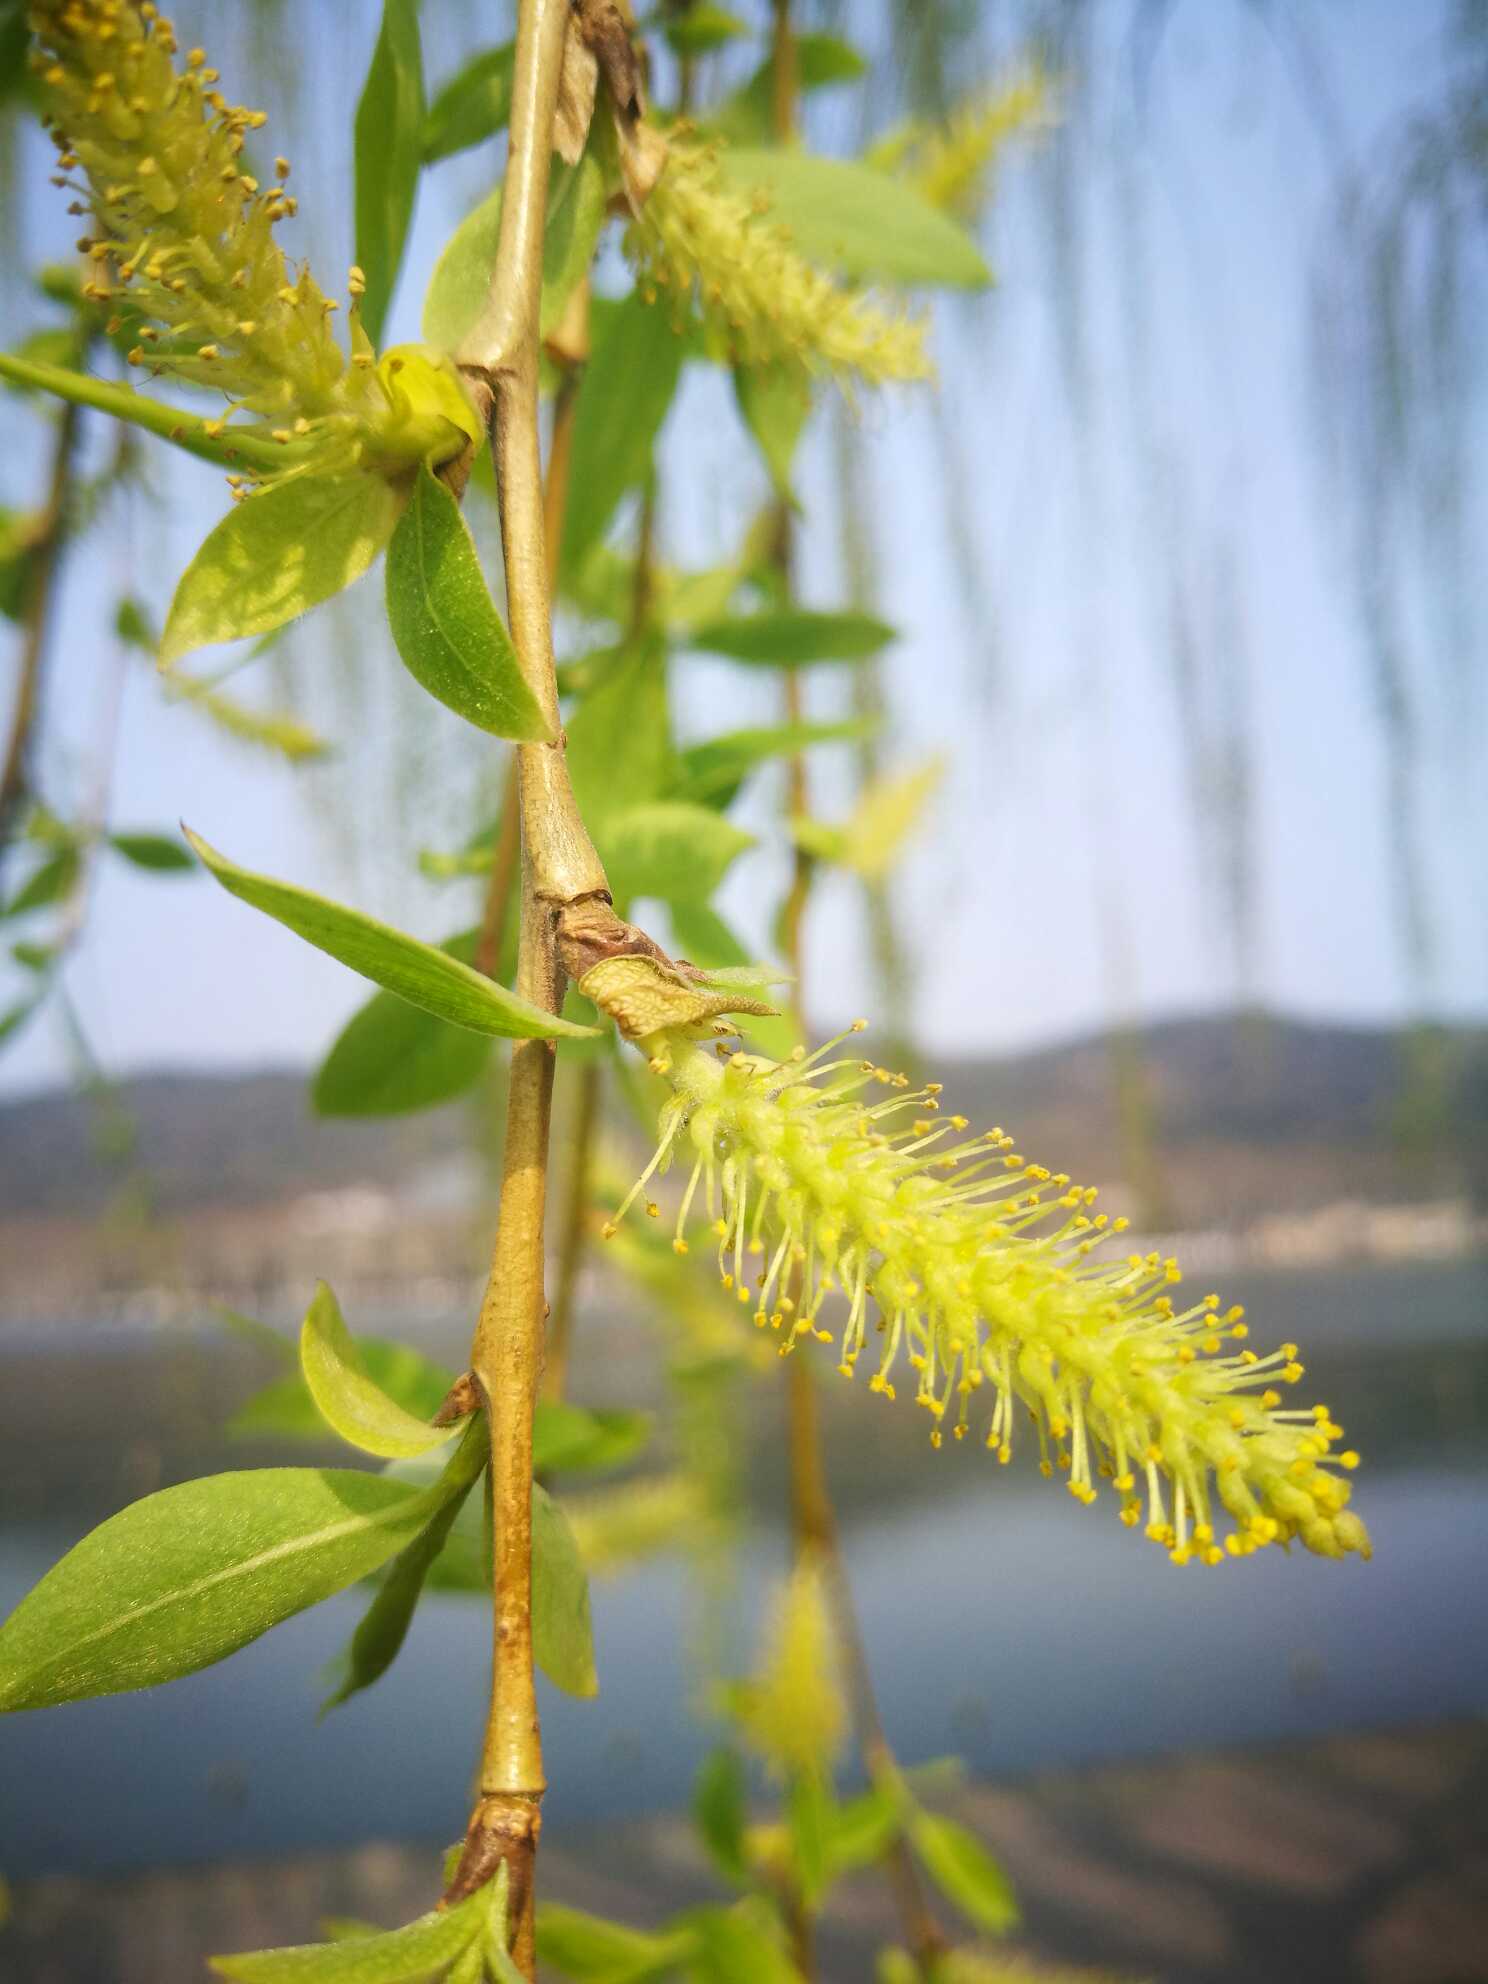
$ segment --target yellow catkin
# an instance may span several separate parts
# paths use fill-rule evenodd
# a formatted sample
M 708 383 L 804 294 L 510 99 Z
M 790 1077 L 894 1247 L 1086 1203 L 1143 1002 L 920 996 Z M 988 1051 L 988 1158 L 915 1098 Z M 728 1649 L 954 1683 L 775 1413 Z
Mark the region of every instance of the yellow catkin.
M 1283 1390 L 1304 1375 L 1295 1344 L 1261 1356 L 1249 1348 L 1243 1312 L 1211 1294 L 1191 1303 L 1174 1294 L 1182 1278 L 1177 1262 L 1149 1252 L 1111 1260 L 1100 1252 L 1127 1224 L 1095 1212 L 1096 1192 L 1023 1157 L 1001 1127 L 967 1137 L 965 1119 L 941 1114 L 938 1084 L 921 1088 L 857 1055 L 832 1056 L 849 1036 L 780 1064 L 740 1052 L 724 1058 L 680 1033 L 652 1036 L 641 1047 L 672 1082 L 657 1152 L 632 1194 L 679 1157 L 690 1171 L 681 1214 L 701 1206 L 712 1221 L 722 1282 L 786 1352 L 803 1338 L 835 1343 L 837 1369 L 850 1378 L 873 1340 L 871 1389 L 892 1399 L 903 1381 L 930 1418 L 932 1443 L 975 1430 L 1001 1461 L 1010 1458 L 1017 1420 L 1026 1412 L 1037 1430 L 1045 1473 L 1062 1475 L 1077 1501 L 1095 1502 L 1102 1478 L 1114 1487 L 1122 1520 L 1165 1546 L 1176 1563 L 1218 1563 L 1294 1539 L 1319 1555 L 1370 1554 L 1365 1526 L 1348 1508 L 1353 1452 L 1328 1457 L 1342 1434 L 1324 1407 L 1288 1408 Z
M 749 363 L 784 362 L 874 383 L 928 379 L 932 374 L 923 324 L 840 286 L 798 253 L 767 207 L 721 184 L 715 148 L 682 134 L 669 137 L 666 164 L 626 239 L 641 270 L 664 294 L 695 299 L 709 327 L 736 360 Z

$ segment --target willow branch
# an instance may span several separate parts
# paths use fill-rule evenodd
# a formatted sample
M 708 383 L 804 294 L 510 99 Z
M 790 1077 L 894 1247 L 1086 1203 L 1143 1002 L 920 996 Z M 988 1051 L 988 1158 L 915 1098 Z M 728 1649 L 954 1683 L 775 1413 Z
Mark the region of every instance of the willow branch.
M 811 1561 L 822 1571 L 846 1665 L 859 1747 L 871 1783 L 877 1788 L 895 1786 L 899 1771 L 882 1722 L 827 1482 L 814 1378 L 808 1358 L 797 1356 L 789 1359 L 787 1438 L 793 1533 L 797 1561 Z M 903 1839 L 896 1835 L 884 1855 L 907 1943 L 923 1979 L 931 1980 L 947 1943 L 929 1907 L 915 1864 Z M 778 142 L 789 143 L 795 134 L 799 68 L 788 0 L 774 0 L 774 121 Z M 804 1031 L 803 934 L 814 866 L 804 850 L 797 848 L 781 923 L 785 968 L 792 974 L 797 1015 Z M 789 596 L 793 578 L 793 521 L 789 505 L 782 498 L 775 513 L 774 564 L 784 592 Z M 793 753 L 787 764 L 787 806 L 793 817 L 809 813 L 809 785 L 804 752 Z M 791 1910 L 791 1929 L 798 1965 L 809 1978 L 815 1957 L 808 1914 L 799 1906 Z M 786 670 L 783 699 L 786 722 L 796 724 L 802 716 L 800 676 L 795 669 Z
M 79 407 L 69 403 L 61 409 L 52 456 L 47 494 L 28 560 L 22 623 L 22 642 L 17 690 L 0 775 L 0 855 L 10 840 L 13 821 L 28 790 L 29 763 L 40 706 L 40 691 L 55 603 L 56 584 L 65 529 L 67 489 L 79 426 Z
M 489 303 L 457 359 L 488 404 L 512 637 L 522 672 L 553 733 L 553 743 L 518 746 L 517 781 L 522 848 L 522 902 L 516 989 L 554 1013 L 562 1003 L 564 979 L 557 956 L 556 922 L 565 906 L 589 897 L 609 901 L 604 872 L 577 812 L 565 760 L 553 660 L 538 404 L 541 272 L 553 124 L 569 9 L 567 0 L 523 0 L 518 15 L 507 175 Z M 552 1043 L 529 1039 L 513 1047 L 497 1236 L 470 1360 L 490 1426 L 494 1548 L 492 1689 L 480 1771 L 480 1796 L 448 1898 L 471 1891 L 507 1863 L 513 1960 L 524 1977 L 534 1977 L 534 1879 L 544 1774 L 533 1664 L 531 1596 L 533 1414 L 544 1352 L 543 1246 L 553 1067 Z

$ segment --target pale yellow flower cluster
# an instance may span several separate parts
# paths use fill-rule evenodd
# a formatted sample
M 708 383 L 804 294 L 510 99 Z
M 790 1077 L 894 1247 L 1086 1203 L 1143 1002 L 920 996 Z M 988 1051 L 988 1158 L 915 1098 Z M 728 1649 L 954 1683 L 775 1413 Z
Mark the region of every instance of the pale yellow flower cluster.
M 683 134 L 668 138 L 666 162 L 626 238 L 631 251 L 650 281 L 683 300 L 694 296 L 706 320 L 736 361 L 755 364 L 782 362 L 874 383 L 928 379 L 932 374 L 923 324 L 839 285 L 801 256 L 766 204 L 729 189 L 720 181 L 714 149 Z
M 686 1251 L 686 1222 L 700 1195 L 715 1228 L 723 1283 L 788 1350 L 801 1340 L 837 1341 L 840 1372 L 851 1378 L 873 1332 L 879 1341 L 870 1389 L 894 1398 L 897 1367 L 907 1362 L 939 1446 L 944 1423 L 964 1437 L 973 1405 L 987 1395 L 986 1445 L 1007 1462 L 1021 1408 L 1036 1425 L 1046 1473 L 1063 1472 L 1076 1499 L 1093 1503 L 1101 1477 L 1117 1491 L 1122 1519 L 1165 1546 L 1176 1563 L 1216 1563 L 1294 1539 L 1319 1555 L 1370 1554 L 1365 1526 L 1347 1507 L 1357 1453 L 1330 1454 L 1342 1434 L 1324 1406 L 1286 1408 L 1283 1392 L 1304 1375 L 1295 1345 L 1262 1356 L 1249 1348 L 1243 1312 L 1211 1295 L 1179 1307 L 1177 1262 L 1147 1253 L 1107 1263 L 1095 1251 L 1126 1224 L 1092 1211 L 1096 1193 L 1019 1155 L 1001 1128 L 965 1138 L 966 1119 L 941 1115 L 938 1084 L 911 1091 L 906 1079 L 852 1056 L 822 1060 L 839 1043 L 780 1064 L 740 1052 L 724 1060 L 680 1031 L 642 1043 L 674 1089 L 662 1112 L 660 1147 L 636 1189 L 683 1152 L 690 1162 L 674 1243 Z M 843 1302 L 836 1330 L 826 1328 L 825 1305 L 834 1294 Z M 1221 1543 L 1216 1527 L 1226 1511 L 1234 1524 Z

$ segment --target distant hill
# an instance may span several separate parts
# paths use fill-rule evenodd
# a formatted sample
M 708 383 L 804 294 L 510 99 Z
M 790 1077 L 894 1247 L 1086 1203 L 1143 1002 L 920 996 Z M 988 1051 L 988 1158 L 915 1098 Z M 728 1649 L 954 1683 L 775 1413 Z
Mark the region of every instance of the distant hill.
M 1465 1177 L 1488 1183 L 1488 1029 L 1450 1029 L 1439 1042 L 1452 1073 L 1452 1138 L 1432 1137 L 1407 1160 L 1398 1144 L 1406 1037 L 1398 1031 L 1251 1016 L 1168 1020 L 1135 1033 L 1163 1207 L 1178 1225 L 1251 1215 L 1284 1205 L 1301 1208 L 1341 1197 L 1404 1198 L 1461 1189 Z M 490 1110 L 463 1103 L 406 1118 L 326 1122 L 313 1116 L 303 1075 L 269 1071 L 254 1075 L 158 1074 L 120 1084 L 113 1116 L 133 1126 L 128 1164 L 101 1156 L 99 1106 L 75 1094 L 56 1091 L 0 1106 L 0 1215 L 89 1214 L 105 1207 L 129 1169 L 147 1175 L 153 1202 L 161 1212 L 262 1205 L 360 1183 L 395 1191 L 445 1161 L 467 1157 L 493 1136 Z M 1093 1036 L 1030 1053 L 992 1059 L 937 1061 L 931 1073 L 945 1084 L 946 1101 L 981 1126 L 1002 1123 L 1038 1158 L 1085 1179 L 1114 1184 L 1131 1174 L 1132 1149 L 1119 1128 L 1133 1097 L 1119 1088 L 1109 1041 Z

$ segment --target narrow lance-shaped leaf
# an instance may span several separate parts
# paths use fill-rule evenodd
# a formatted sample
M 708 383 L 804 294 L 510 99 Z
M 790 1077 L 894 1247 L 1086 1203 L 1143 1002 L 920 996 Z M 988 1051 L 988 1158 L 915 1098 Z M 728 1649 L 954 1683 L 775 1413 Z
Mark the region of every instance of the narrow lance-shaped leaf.
M 491 1055 L 490 1038 L 444 1021 L 390 993 L 379 991 L 355 1012 L 333 1044 L 314 1081 L 311 1100 L 316 1113 L 330 1118 L 393 1115 L 435 1107 L 470 1091 L 484 1075 Z
M 585 1037 L 595 1030 L 567 1022 L 522 999 L 457 960 L 374 919 L 291 885 L 238 868 L 187 828 L 188 841 L 224 888 L 367 978 L 437 1016 L 479 1032 L 500 1036 L 532 1038 Z
M 514 42 L 478 54 L 438 90 L 425 116 L 422 144 L 424 162 L 429 165 L 485 141 L 505 126 L 509 116 L 514 62 Z
M 832 721 L 810 721 L 742 729 L 703 740 L 679 752 L 676 797 L 722 806 L 732 799 L 744 777 L 769 759 L 792 755 L 818 744 L 857 741 L 872 734 L 878 726 L 876 718 L 855 718 Z
M 495 735 L 523 741 L 549 742 L 553 734 L 524 678 L 512 641 L 492 601 L 468 526 L 453 492 L 425 466 L 419 467 L 409 501 L 392 534 L 386 565 L 386 597 L 389 625 L 400 655 L 409 671 L 431 695 L 477 727 Z
M 236 504 L 207 537 L 178 584 L 162 638 L 160 660 L 164 667 L 202 646 L 270 632 L 345 589 L 368 569 L 392 534 L 404 498 L 380 475 L 356 470 L 339 473 L 307 473 L 271 485 Z
M 705 902 L 717 887 L 734 858 L 755 843 L 754 838 L 711 809 L 680 800 L 656 802 L 628 809 L 609 818 L 596 839 L 617 901 L 649 896 L 667 900 Z
M 273 1468 L 220 1475 L 171 1487 L 128 1507 L 83 1538 L 30 1592 L 0 1628 L 0 1710 L 32 1708 L 160 1684 L 198 1670 L 225 1657 L 292 1615 L 366 1576 L 405 1546 L 439 1507 L 439 1494 L 361 1471 Z
M 720 1746 L 705 1759 L 695 1782 L 692 1810 L 700 1834 L 716 1866 L 729 1880 L 744 1885 L 749 1873 L 745 1850 L 745 1829 L 747 1817 L 747 1783 L 743 1761 L 736 1749 Z
M 377 345 L 397 280 L 412 211 L 422 157 L 425 114 L 417 0 L 384 0 L 379 34 L 355 118 L 355 186 L 356 260 L 367 282 L 359 307 L 367 335 Z
M 857 161 L 827 158 L 796 150 L 725 148 L 718 157 L 723 182 L 736 191 L 762 194 L 773 218 L 789 229 L 793 245 L 803 256 L 855 281 L 981 289 L 989 285 L 992 275 L 974 241 L 957 223 L 906 183 Z
M 538 1903 L 536 1936 L 539 1959 L 564 1977 L 593 1984 L 646 1984 L 646 1980 L 674 1977 L 678 1964 L 694 1951 L 697 1939 L 689 1929 L 651 1935 L 588 1913 L 549 1902 Z
M 557 1686 L 576 1696 L 592 1696 L 599 1690 L 593 1653 L 588 1581 L 573 1533 L 561 1508 L 540 1484 L 533 1484 L 533 1655 L 544 1674 Z
M 262 1438 L 325 1443 L 329 1428 L 316 1406 L 298 1362 L 297 1344 L 273 1333 L 273 1341 L 284 1360 L 295 1367 L 259 1390 L 230 1418 L 225 1429 L 231 1438 Z M 382 1392 L 417 1419 L 430 1420 L 448 1394 L 455 1375 L 405 1343 L 365 1336 L 356 1343 L 362 1367 Z
M 419 1984 L 440 1973 L 483 1938 L 491 1895 L 483 1888 L 448 1910 L 433 1911 L 394 1931 L 322 1943 L 215 1957 L 210 1960 L 213 1971 L 236 1984 Z
M 695 629 L 689 637 L 692 646 L 748 663 L 781 666 L 868 659 L 897 638 L 894 628 L 861 611 L 822 612 L 801 608 L 782 608 L 713 622 Z
M 1007 1876 L 971 1830 L 939 1814 L 917 1809 L 908 1820 L 908 1833 L 916 1854 L 942 1893 L 978 1927 L 992 1934 L 1004 1933 L 1018 1922 L 1017 1904 Z
M 301 1370 L 314 1402 L 329 1426 L 350 1444 L 383 1458 L 409 1458 L 448 1442 L 457 1429 L 454 1424 L 434 1426 L 408 1412 L 379 1387 L 367 1373 L 332 1290 L 321 1281 L 303 1322 L 300 1340 Z
M 562 547 L 563 569 L 573 571 L 602 537 L 623 494 L 641 482 L 649 464 L 655 439 L 672 401 L 680 375 L 684 347 L 665 306 L 647 303 L 637 290 L 602 318 L 576 404 Z
M 127 832 L 111 834 L 108 838 L 111 847 L 134 866 L 157 873 L 193 872 L 196 865 L 187 849 L 175 837 L 159 834 Z
M 421 1532 L 395 1558 L 343 1656 L 340 1683 L 322 1706 L 322 1714 L 373 1684 L 388 1669 L 402 1647 L 432 1564 L 442 1552 L 472 1486 L 480 1477 L 489 1454 L 484 1420 L 472 1423 L 440 1480 L 446 1499 Z

